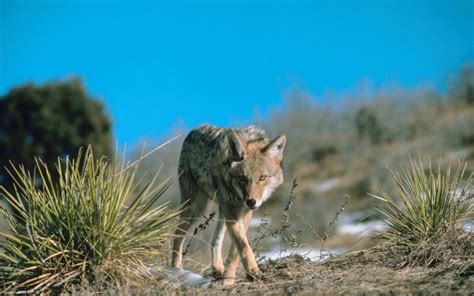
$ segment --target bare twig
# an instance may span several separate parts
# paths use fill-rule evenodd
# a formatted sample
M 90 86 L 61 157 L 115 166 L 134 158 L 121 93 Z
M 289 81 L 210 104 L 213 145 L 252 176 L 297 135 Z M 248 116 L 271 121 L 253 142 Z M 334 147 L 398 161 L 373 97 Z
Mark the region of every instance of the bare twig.
M 322 243 L 320 253 L 321 258 L 322 256 L 323 251 L 325 251 L 325 244 L 329 236 L 330 231 L 335 224 L 337 222 L 340 215 L 345 209 L 345 205 L 346 206 L 348 202 L 350 197 L 346 193 L 344 201 L 341 203 L 340 208 L 333 218 L 328 224 L 327 227 L 327 231 L 324 231 L 322 239 Z
M 203 216 L 204 220 L 204 222 L 198 225 L 194 230 L 193 235 L 189 241 L 183 253 L 182 254 L 183 258 L 187 253 L 188 251 L 194 236 L 195 236 L 200 232 L 204 231 L 209 225 L 212 221 L 216 213 L 217 212 L 213 211 L 206 217 L 205 215 Z
M 296 177 L 293 181 L 288 202 L 283 210 L 282 216 L 283 216 L 281 223 L 279 227 L 268 227 L 268 223 L 265 217 L 262 219 L 262 223 L 257 232 L 261 235 L 251 240 L 255 250 L 264 238 L 269 237 L 280 237 L 281 241 L 281 245 L 289 242 L 294 245 L 296 241 L 296 236 L 292 235 L 289 237 L 284 235 L 286 231 L 291 225 L 289 212 L 292 207 L 294 198 L 296 198 L 295 194 L 295 190 L 298 185 L 297 179 Z M 299 234 L 300 232 L 296 233 Z

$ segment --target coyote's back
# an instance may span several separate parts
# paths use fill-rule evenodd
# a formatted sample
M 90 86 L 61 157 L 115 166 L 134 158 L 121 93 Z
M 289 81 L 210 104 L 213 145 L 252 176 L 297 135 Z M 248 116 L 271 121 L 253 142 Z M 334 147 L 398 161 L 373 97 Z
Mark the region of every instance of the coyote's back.
M 229 134 L 234 131 L 246 142 L 251 142 L 262 147 L 270 141 L 265 135 L 265 131 L 254 126 L 250 126 L 242 129 L 228 129 L 220 128 L 209 125 L 202 125 L 189 133 L 183 143 L 179 161 L 179 167 L 181 196 L 186 195 L 188 188 L 196 186 L 210 198 L 214 198 L 218 187 L 215 179 L 219 179 L 219 174 L 224 173 L 225 166 L 230 164 L 234 160 L 232 156 L 233 151 L 228 139 Z

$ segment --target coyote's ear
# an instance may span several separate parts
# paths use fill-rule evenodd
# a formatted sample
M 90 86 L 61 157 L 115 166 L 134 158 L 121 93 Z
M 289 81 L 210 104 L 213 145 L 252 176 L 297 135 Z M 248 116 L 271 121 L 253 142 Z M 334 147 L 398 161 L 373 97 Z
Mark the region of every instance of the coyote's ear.
M 239 135 L 232 129 L 228 134 L 227 137 L 229 142 L 231 153 L 230 157 L 232 161 L 241 161 L 244 157 L 245 152 L 246 154 L 246 145 Z
M 280 135 L 274 139 L 265 147 L 263 151 L 267 156 L 280 162 L 283 158 L 283 151 L 285 147 L 286 141 L 286 136 L 284 135 Z

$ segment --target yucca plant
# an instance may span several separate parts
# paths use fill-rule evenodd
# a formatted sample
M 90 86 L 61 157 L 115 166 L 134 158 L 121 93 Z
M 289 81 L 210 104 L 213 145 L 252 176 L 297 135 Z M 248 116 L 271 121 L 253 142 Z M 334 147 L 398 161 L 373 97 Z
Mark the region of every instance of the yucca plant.
M 127 165 L 123 159 L 117 163 L 110 163 L 103 158 L 95 160 L 90 147 L 84 151 L 80 150 L 76 159 L 58 160 L 56 167 L 52 170 L 40 160 L 36 159 L 35 170 L 31 173 L 21 166 L 14 166 L 10 173 L 14 180 L 14 190 L 9 192 L 4 188 L 0 188 L 0 194 L 4 200 L 1 211 L 9 226 L 8 230 L 0 233 L 0 286 L 4 292 L 27 293 L 36 293 L 52 289 L 61 289 L 79 281 L 93 281 L 95 271 L 100 270 L 107 273 L 106 277 L 119 281 L 122 273 L 128 277 L 140 279 L 149 274 L 143 258 L 155 258 L 163 254 L 165 241 L 173 224 L 173 218 L 179 213 L 179 209 L 169 210 L 167 204 L 157 205 L 157 201 L 173 182 L 172 177 L 155 187 L 158 174 L 138 193 L 137 188 L 136 173 L 138 164 Z
M 466 163 L 460 162 L 456 170 L 452 171 L 450 166 L 443 172 L 439 166 L 435 171 L 431 165 L 425 167 L 419 158 L 419 161 L 411 160 L 411 168 L 401 168 L 401 174 L 397 174 L 391 171 L 396 187 L 396 196 L 391 196 L 384 192 L 373 196 L 385 202 L 385 207 L 377 207 L 376 209 L 383 220 L 389 227 L 389 231 L 383 232 L 382 237 L 402 245 L 413 246 L 434 236 L 443 234 L 451 230 L 462 228 L 462 222 L 473 214 L 474 189 L 472 182 L 472 174 L 465 179 Z

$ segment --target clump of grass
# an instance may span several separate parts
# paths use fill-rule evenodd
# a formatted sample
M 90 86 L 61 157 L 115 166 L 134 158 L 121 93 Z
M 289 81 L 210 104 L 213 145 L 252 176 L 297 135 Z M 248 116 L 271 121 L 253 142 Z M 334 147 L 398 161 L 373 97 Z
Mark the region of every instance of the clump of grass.
M 412 160 L 410 169 L 403 168 L 400 175 L 391 171 L 396 187 L 397 196 L 392 196 L 384 192 L 373 196 L 385 202 L 385 207 L 376 208 L 381 218 L 388 226 L 389 230 L 380 234 L 382 238 L 391 243 L 391 253 L 395 252 L 394 257 L 398 266 L 415 265 L 434 266 L 441 262 L 447 262 L 453 258 L 466 259 L 472 260 L 473 250 L 472 246 L 473 238 L 472 234 L 463 230 L 462 222 L 473 215 L 473 199 L 472 174 L 465 179 L 465 171 L 467 164 L 460 162 L 457 169 L 453 171 L 450 167 L 443 172 L 439 166 L 435 171 L 431 166 L 425 167 L 420 160 L 416 161 Z
M 44 291 L 59 291 L 76 283 L 86 282 L 93 283 L 96 274 L 118 284 L 125 274 L 127 282 L 133 279 L 139 280 L 151 275 L 144 261 L 145 258 L 155 258 L 163 254 L 163 248 L 168 237 L 169 229 L 174 226 L 170 221 L 178 214 L 178 210 L 168 210 L 167 204 L 155 205 L 171 184 L 173 177 L 155 187 L 158 172 L 140 191 L 136 190 L 138 184 L 135 179 L 138 164 L 126 165 L 124 160 L 110 163 L 103 158 L 95 160 L 90 147 L 84 151 L 80 150 L 76 159 L 58 160 L 54 170 L 37 158 L 33 173 L 28 172 L 23 166 L 14 166 L 10 173 L 14 180 L 14 190 L 10 192 L 0 186 L 0 194 L 4 199 L 4 203 L 0 208 L 3 216 L 9 225 L 8 231 L 0 233 L 0 241 L 4 241 L 0 247 L 0 288 L 3 293 L 40 293 Z M 57 173 L 57 179 L 51 176 Z

